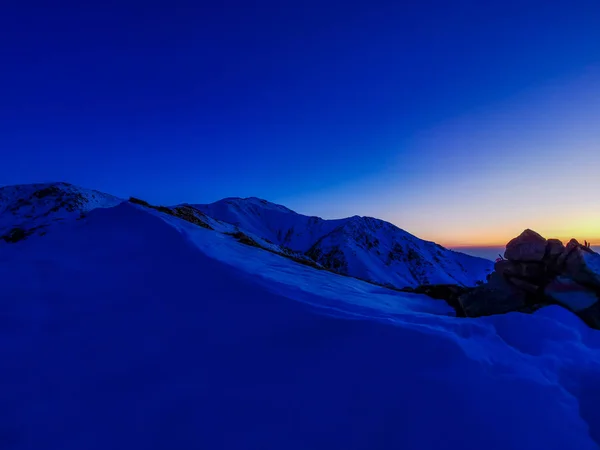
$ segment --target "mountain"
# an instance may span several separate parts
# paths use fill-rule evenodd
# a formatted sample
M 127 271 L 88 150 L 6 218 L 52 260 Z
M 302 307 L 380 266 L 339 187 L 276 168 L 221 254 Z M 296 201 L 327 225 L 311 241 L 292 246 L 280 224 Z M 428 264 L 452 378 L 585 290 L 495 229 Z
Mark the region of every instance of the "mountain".
M 0 439 L 2 450 L 149 449 L 198 448 L 233 450 L 250 449 L 426 449 L 503 450 L 514 449 L 600 449 L 600 393 L 596 385 L 600 375 L 600 333 L 585 326 L 574 314 L 554 305 L 529 314 L 512 313 L 475 319 L 457 318 L 446 304 L 421 295 L 399 292 L 302 264 L 252 245 L 242 245 L 235 236 L 215 229 L 236 227 L 190 210 L 165 209 L 125 201 L 108 208 L 114 197 L 101 197 L 101 202 L 77 202 L 84 215 L 67 205 L 38 219 L 51 222 L 44 237 L 35 232 L 17 242 L 0 242 L 0 348 L 3 365 L 0 375 Z M 14 195 L 0 217 L 11 224 L 24 222 L 13 210 L 20 198 Z M 53 184 L 57 198 L 88 196 L 74 187 Z M 52 223 L 53 213 L 66 218 Z
M 0 238 L 7 240 L 20 240 L 31 234 L 37 234 L 42 235 L 59 222 L 80 217 L 92 209 L 115 206 L 123 201 L 113 196 L 96 191 L 74 186 L 68 183 L 60 182 L 56 183 L 35 184 L 0 187 Z
M 198 204 L 193 207 L 214 218 L 227 222 L 276 244 L 306 255 L 319 264 L 336 272 L 381 284 L 399 288 L 416 286 L 424 284 L 460 284 L 470 286 L 484 279 L 494 269 L 491 261 L 449 250 L 435 243 L 422 240 L 390 223 L 378 219 L 357 216 L 336 220 L 329 220 L 301 215 L 283 206 L 274 204 L 258 198 L 229 198 L 210 204 Z

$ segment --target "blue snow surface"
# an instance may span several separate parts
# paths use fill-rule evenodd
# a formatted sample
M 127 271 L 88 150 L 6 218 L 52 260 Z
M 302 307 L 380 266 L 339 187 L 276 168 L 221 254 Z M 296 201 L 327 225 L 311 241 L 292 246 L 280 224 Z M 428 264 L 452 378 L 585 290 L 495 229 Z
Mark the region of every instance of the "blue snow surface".
M 577 317 L 558 307 L 544 308 L 534 315 L 512 314 L 479 319 L 455 319 L 445 304 L 425 297 L 400 293 L 297 264 L 273 254 L 237 243 L 233 238 L 130 204 L 93 211 L 84 220 L 74 221 L 42 237 L 33 236 L 21 243 L 0 246 L 0 354 L 0 447 L 4 449 L 314 449 L 599 449 L 600 437 L 600 332 L 588 329 Z

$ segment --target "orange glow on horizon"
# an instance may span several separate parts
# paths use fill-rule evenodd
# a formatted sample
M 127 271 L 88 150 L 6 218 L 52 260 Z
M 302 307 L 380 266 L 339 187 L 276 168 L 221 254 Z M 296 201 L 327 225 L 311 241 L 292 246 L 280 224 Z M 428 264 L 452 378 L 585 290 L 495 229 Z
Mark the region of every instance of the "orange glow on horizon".
M 447 248 L 474 248 L 487 247 L 491 248 L 498 247 L 504 247 L 511 240 L 519 235 L 521 233 L 518 233 L 513 236 L 505 238 L 498 238 L 486 240 L 472 240 L 467 242 L 463 241 L 446 241 L 440 240 L 440 244 Z M 587 240 L 592 246 L 600 246 L 600 236 L 591 236 L 580 235 L 576 233 L 568 237 L 562 236 L 548 235 L 540 234 L 547 239 L 558 239 L 566 245 L 571 239 L 575 238 L 578 242 L 582 243 Z
M 445 227 L 440 230 L 433 227 L 423 227 L 414 234 L 421 238 L 437 242 L 446 247 L 452 248 L 485 247 L 504 247 L 509 241 L 518 236 L 526 229 L 531 229 L 547 239 L 553 238 L 558 239 L 565 244 L 574 238 L 581 243 L 585 241 L 600 246 L 600 212 L 589 209 L 586 205 L 575 208 L 565 208 L 558 214 L 545 204 L 537 208 L 534 213 L 524 208 L 518 214 L 510 215 L 505 213 L 497 214 L 487 206 L 479 211 L 465 211 L 466 219 L 460 216 L 455 221 L 448 210 L 444 211 L 448 214 L 449 218 L 445 220 Z M 473 222 L 467 217 L 480 216 Z

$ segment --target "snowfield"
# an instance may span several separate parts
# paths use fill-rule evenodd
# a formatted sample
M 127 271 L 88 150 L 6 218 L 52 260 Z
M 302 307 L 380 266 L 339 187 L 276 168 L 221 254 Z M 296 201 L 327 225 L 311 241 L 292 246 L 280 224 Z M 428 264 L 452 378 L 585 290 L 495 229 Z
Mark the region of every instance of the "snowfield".
M 396 292 L 351 278 L 307 267 L 261 249 L 240 244 L 234 238 L 137 205 L 123 203 L 110 208 L 91 210 L 83 219 L 66 221 L 44 236 L 33 235 L 19 243 L 0 245 L 0 346 L 3 364 L 0 373 L 0 443 L 1 449 L 277 449 L 482 449 L 583 450 L 600 449 L 600 332 L 587 328 L 576 316 L 559 307 L 544 308 L 532 315 L 514 313 L 478 319 L 458 319 L 446 304 L 423 296 Z

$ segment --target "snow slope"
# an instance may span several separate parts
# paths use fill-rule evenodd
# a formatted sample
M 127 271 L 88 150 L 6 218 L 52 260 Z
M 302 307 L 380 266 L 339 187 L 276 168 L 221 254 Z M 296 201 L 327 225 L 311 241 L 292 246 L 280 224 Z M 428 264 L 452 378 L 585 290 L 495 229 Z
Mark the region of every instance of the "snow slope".
M 0 345 L 3 367 L 0 373 L 0 440 L 3 449 L 174 449 L 181 448 L 230 449 L 479 449 L 588 450 L 600 448 L 600 389 L 600 332 L 589 329 L 575 316 L 559 307 L 544 308 L 534 315 L 514 314 L 476 319 L 451 318 L 446 304 L 421 296 L 399 293 L 324 271 L 314 270 L 254 247 L 240 245 L 231 237 L 140 206 L 124 203 L 116 207 L 91 211 L 83 220 L 72 220 L 42 237 L 34 235 L 16 245 L 5 245 L 0 251 Z
M 243 230 L 295 251 L 304 252 L 318 263 L 337 272 L 386 285 L 391 285 L 399 288 L 424 284 L 452 284 L 473 285 L 478 281 L 483 281 L 493 269 L 493 262 L 446 249 L 432 242 L 424 241 L 389 223 L 378 219 L 355 216 L 347 219 L 327 220 L 298 214 L 285 207 L 255 198 L 229 198 L 210 204 L 193 206 L 211 217 L 233 224 Z

